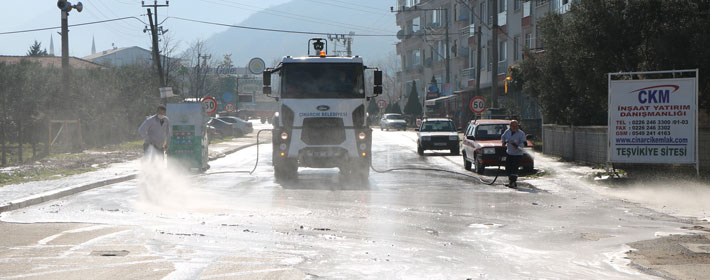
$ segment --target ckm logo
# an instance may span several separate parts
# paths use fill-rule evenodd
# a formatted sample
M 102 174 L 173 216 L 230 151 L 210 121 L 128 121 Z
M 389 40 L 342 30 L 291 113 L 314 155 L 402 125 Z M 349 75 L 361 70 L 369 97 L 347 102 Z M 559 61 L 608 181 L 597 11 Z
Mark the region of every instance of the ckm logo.
M 327 111 L 331 108 L 329 106 L 325 105 L 320 105 L 316 107 L 317 110 L 322 111 Z
M 635 90 L 629 93 L 638 93 L 638 101 L 642 104 L 657 104 L 670 103 L 670 94 L 678 91 L 679 87 L 678 85 L 658 85 L 656 86 L 648 87 Z

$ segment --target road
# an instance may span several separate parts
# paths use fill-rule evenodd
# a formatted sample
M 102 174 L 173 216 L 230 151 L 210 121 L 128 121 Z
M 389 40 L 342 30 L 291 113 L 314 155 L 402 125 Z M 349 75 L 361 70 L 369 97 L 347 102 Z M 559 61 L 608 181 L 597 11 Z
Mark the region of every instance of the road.
M 546 180 L 530 179 L 519 189 L 510 189 L 500 184 L 486 185 L 473 178 L 456 174 L 416 170 L 372 174 L 366 183 L 349 182 L 338 175 L 337 169 L 300 169 L 297 182 L 276 182 L 273 177 L 270 145 L 261 145 L 255 174 L 248 175 L 256 160 L 257 148 L 251 147 L 211 162 L 211 168 L 203 175 L 189 175 L 177 170 L 144 167 L 138 179 L 96 189 L 58 200 L 1 214 L 0 235 L 15 237 L 0 240 L 0 279 L 130 278 L 135 279 L 566 279 L 656 279 L 629 266 L 625 255 L 629 248 L 626 244 L 680 231 L 681 223 L 676 219 L 619 199 L 607 198 L 563 175 Z M 460 156 L 427 152 L 423 157 L 416 155 L 415 132 L 382 132 L 377 129 L 374 133 L 373 164 L 379 170 L 400 167 L 433 167 L 474 175 L 463 170 Z M 490 181 L 497 170 L 491 168 L 483 178 Z

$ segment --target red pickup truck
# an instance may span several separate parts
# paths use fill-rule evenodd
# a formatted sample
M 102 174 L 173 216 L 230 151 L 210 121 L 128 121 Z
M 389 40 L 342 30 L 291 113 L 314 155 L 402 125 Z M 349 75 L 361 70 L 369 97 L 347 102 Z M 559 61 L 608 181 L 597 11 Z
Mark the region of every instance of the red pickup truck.
M 501 141 L 501 136 L 505 130 L 507 130 L 511 120 L 485 119 L 482 120 L 472 120 L 464 131 L 464 137 L 462 143 L 462 151 L 464 167 L 467 170 L 471 170 L 473 164 L 476 173 L 483 174 L 486 166 L 505 166 L 506 152 L 506 148 Z M 529 141 L 532 135 L 528 135 L 521 164 L 524 171 L 529 172 L 534 171 L 534 158 L 527 150 L 533 147 L 532 141 Z

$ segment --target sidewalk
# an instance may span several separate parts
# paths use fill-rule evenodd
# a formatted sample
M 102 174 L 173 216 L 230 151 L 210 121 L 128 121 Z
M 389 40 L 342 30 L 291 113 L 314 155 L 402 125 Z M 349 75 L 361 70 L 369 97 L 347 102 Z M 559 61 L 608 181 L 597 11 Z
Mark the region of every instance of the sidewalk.
M 106 168 L 95 171 L 79 174 L 55 180 L 37 181 L 0 187 L 0 213 L 7 211 L 15 210 L 77 193 L 99 187 L 134 179 L 138 171 L 140 158 L 135 160 L 112 164 Z M 214 160 L 248 147 L 256 145 L 256 141 L 257 131 L 239 138 L 235 138 L 229 141 L 209 145 L 209 160 Z M 270 135 L 261 135 L 260 144 L 270 143 Z

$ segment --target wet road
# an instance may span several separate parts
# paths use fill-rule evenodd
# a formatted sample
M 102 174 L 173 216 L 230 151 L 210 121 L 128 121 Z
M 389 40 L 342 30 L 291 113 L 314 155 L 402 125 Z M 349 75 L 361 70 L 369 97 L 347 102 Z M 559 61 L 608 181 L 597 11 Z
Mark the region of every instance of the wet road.
M 259 164 L 254 175 L 247 174 L 255 163 L 257 148 L 251 147 L 212 162 L 207 174 L 195 176 L 172 170 L 145 169 L 138 179 L 97 189 L 13 212 L 2 213 L 1 221 L 33 224 L 20 225 L 6 224 L 15 233 L 27 233 L 16 242 L 0 242 L 0 278 L 10 279 L 23 278 L 53 279 L 106 277 L 144 279 L 509 279 L 656 279 L 628 267 L 625 253 L 629 248 L 623 244 L 678 231 L 680 225 L 677 220 L 620 200 L 606 198 L 580 185 L 579 180 L 552 175 L 546 180 L 531 180 L 538 188 L 509 189 L 498 183 L 490 186 L 468 177 L 447 173 L 416 170 L 385 173 L 372 172 L 368 182 L 349 182 L 338 175 L 337 169 L 299 169 L 299 179 L 292 182 L 274 182 L 270 145 L 261 145 Z M 463 170 L 460 156 L 427 152 L 423 157 L 417 156 L 414 132 L 380 132 L 374 132 L 373 165 L 380 170 L 407 166 L 434 167 L 474 175 Z M 483 179 L 491 180 L 495 170 L 491 168 Z

